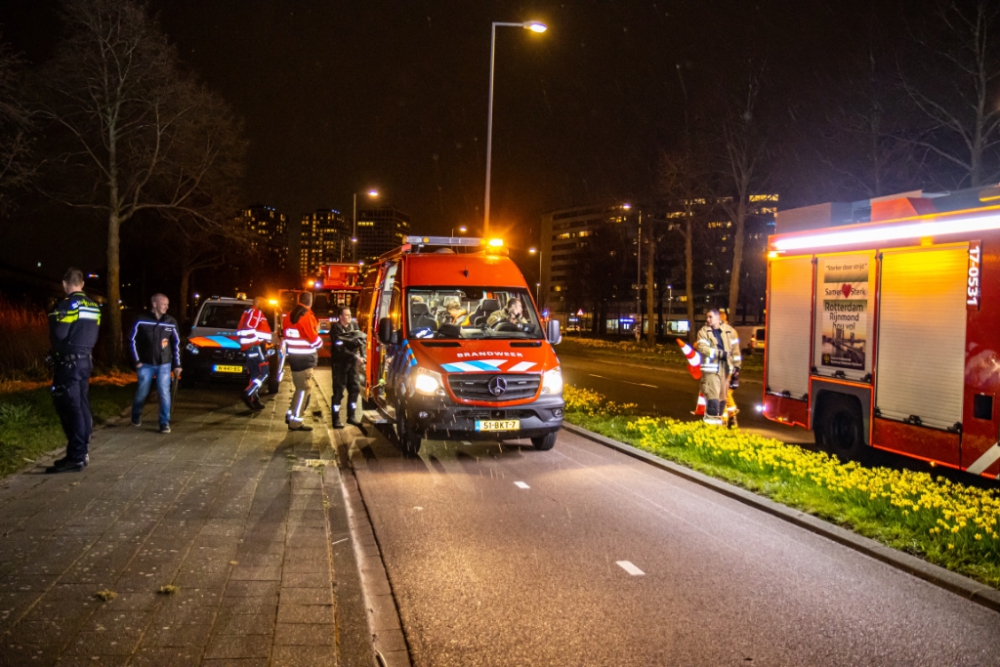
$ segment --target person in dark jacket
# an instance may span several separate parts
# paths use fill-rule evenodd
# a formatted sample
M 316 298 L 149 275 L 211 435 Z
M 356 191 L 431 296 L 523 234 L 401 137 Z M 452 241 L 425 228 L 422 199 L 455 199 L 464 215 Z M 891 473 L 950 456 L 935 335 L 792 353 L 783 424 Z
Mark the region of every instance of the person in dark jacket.
M 89 404 L 89 380 L 92 370 L 92 349 L 96 344 L 101 316 L 99 306 L 82 291 L 84 285 L 83 272 L 71 267 L 63 278 L 62 284 L 65 295 L 48 315 L 51 347 L 50 355 L 54 372 L 52 391 L 55 407 L 67 440 L 66 457 L 57 460 L 46 469 L 46 473 L 79 472 L 89 463 L 88 446 L 92 430 L 92 417 Z
M 180 340 L 177 321 L 166 313 L 169 306 L 169 299 L 163 293 L 152 296 L 152 307 L 150 311 L 139 315 L 132 329 L 130 350 L 138 375 L 138 386 L 133 402 L 131 420 L 134 426 L 140 426 L 142 409 L 155 377 L 159 399 L 159 427 L 161 433 L 170 433 L 171 396 L 170 392 L 172 376 L 179 378 L 181 373 L 180 356 Z
M 338 319 L 333 321 L 330 327 L 331 349 L 331 363 L 333 379 L 333 426 L 337 429 L 345 428 L 340 413 L 345 387 L 348 395 L 347 423 L 356 426 L 362 426 L 356 415 L 357 402 L 360 390 L 358 379 L 357 363 L 363 354 L 366 337 L 353 320 L 349 306 L 342 306 Z

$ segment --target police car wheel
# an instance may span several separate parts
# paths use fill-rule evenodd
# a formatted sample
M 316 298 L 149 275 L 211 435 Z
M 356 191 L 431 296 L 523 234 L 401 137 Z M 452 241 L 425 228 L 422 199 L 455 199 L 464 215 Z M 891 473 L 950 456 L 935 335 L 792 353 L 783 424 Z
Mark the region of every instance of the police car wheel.
M 557 436 L 557 432 L 553 432 L 542 436 L 530 438 L 534 449 L 541 451 L 547 451 L 553 449 Z

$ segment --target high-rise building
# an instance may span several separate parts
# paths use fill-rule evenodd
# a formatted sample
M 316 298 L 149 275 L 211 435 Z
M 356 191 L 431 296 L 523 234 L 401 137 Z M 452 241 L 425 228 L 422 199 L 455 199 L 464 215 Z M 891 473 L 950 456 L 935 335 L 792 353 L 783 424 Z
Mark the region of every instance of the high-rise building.
M 351 230 L 350 223 L 341 212 L 331 209 L 319 209 L 303 216 L 301 224 L 301 235 L 299 259 L 299 271 L 302 276 L 314 275 L 321 264 L 344 261 L 351 261 L 352 255 Z
M 357 260 L 369 264 L 383 254 L 403 244 L 403 236 L 410 234 L 410 217 L 401 211 L 392 206 L 359 208 L 357 212 Z
M 266 267 L 273 270 L 285 270 L 288 266 L 288 235 L 286 215 L 277 211 L 272 207 L 259 204 L 254 204 L 243 210 L 242 216 L 245 223 L 252 233 L 251 246 L 254 251 L 261 254 Z

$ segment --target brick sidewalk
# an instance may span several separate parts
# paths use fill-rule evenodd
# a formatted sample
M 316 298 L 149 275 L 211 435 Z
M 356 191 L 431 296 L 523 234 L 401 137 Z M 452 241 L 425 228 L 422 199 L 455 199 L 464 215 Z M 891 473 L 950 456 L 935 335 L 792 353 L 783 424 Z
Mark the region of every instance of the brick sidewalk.
M 175 404 L 171 435 L 157 433 L 154 404 L 147 407 L 140 430 L 124 424 L 95 432 L 90 465 L 83 473 L 48 476 L 38 468 L 8 477 L 0 483 L 0 665 L 185 665 L 295 666 L 372 664 L 366 628 L 352 627 L 365 619 L 355 575 L 337 471 L 313 463 L 333 457 L 326 430 L 320 426 L 310 433 L 289 433 L 283 419 L 292 392 L 287 381 L 277 396 L 264 398 L 268 409 L 251 417 L 231 387 L 210 387 L 182 391 Z M 94 595 L 104 589 L 117 594 L 105 603 Z M 173 595 L 157 592 L 167 584 L 179 588 Z M 340 578 L 334 576 L 334 563 L 343 569 Z

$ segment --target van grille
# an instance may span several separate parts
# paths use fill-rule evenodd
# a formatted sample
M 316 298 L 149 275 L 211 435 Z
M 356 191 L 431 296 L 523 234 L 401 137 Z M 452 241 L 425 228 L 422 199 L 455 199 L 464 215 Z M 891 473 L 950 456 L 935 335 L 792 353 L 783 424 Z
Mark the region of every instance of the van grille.
M 457 398 L 489 402 L 502 402 L 525 399 L 534 397 L 538 390 L 541 378 L 535 374 L 477 374 L 464 373 L 449 375 L 448 380 L 452 391 Z M 490 380 L 494 378 L 502 379 L 507 384 L 504 392 L 498 396 L 493 395 L 489 388 Z

